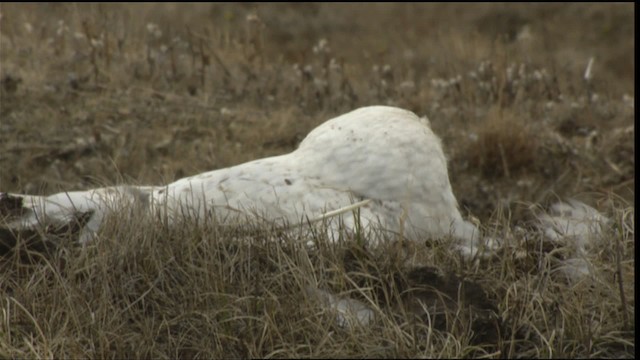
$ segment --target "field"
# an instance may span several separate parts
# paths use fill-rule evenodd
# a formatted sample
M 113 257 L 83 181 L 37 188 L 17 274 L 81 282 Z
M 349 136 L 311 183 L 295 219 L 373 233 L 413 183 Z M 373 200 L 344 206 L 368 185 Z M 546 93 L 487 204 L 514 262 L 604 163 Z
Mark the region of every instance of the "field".
M 467 262 L 439 243 L 410 250 L 394 245 L 364 254 L 357 238 L 307 251 L 300 242 L 264 227 L 229 229 L 201 223 L 169 228 L 137 218 L 114 218 L 97 243 L 82 248 L 68 244 L 26 261 L 16 254 L 0 258 L 0 358 L 330 357 L 635 357 L 634 238 L 635 181 L 634 108 L 634 4 L 619 4 L 4 4 L 0 4 L 0 192 L 41 194 L 123 183 L 161 185 L 185 176 L 293 150 L 309 131 L 327 119 L 362 106 L 380 104 L 402 107 L 428 117 L 449 158 L 449 177 L 464 216 L 479 222 L 487 235 L 505 240 L 501 257 Z M 540 251 L 530 247 L 542 239 L 534 229 L 537 213 L 559 199 L 576 198 L 596 208 L 612 221 L 589 258 L 596 276 L 575 283 L 559 277 L 548 264 L 564 250 Z M 471 290 L 481 286 L 501 327 L 479 332 L 461 306 L 443 326 L 415 314 L 403 292 L 417 281 L 409 262 L 435 269 L 453 283 L 465 278 Z M 377 319 L 368 327 L 343 328 L 310 294 L 309 287 L 326 289 L 375 305 Z M 252 247 L 236 239 L 250 239 Z

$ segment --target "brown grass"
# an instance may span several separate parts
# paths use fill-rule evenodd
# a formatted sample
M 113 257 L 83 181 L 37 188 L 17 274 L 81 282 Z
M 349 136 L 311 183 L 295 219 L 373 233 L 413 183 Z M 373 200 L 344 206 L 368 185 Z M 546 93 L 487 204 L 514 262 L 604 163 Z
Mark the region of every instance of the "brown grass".
M 84 248 L 65 246 L 48 255 L 36 254 L 32 265 L 12 256 L 0 260 L 0 357 L 390 357 L 499 357 L 634 357 L 634 170 L 634 9 L 632 4 L 298 4 L 0 4 L 0 191 L 43 193 L 118 183 L 159 184 L 196 173 L 291 151 L 310 129 L 328 118 L 360 106 L 375 104 L 397 105 L 427 116 L 449 155 L 452 186 L 464 212 L 479 218 L 487 233 L 505 242 L 499 258 L 473 263 L 463 261 L 441 243 L 419 248 L 411 264 L 429 267 L 481 285 L 507 330 L 493 343 L 479 344 L 471 332 L 454 317 L 439 329 L 404 306 L 390 306 L 381 297 L 403 298 L 389 289 L 375 292 L 374 284 L 414 284 L 402 255 L 389 259 L 383 248 L 368 261 L 378 267 L 353 272 L 343 260 L 359 239 L 307 252 L 292 235 L 275 234 L 265 229 L 222 229 L 206 223 L 168 229 L 148 219 L 113 219 L 96 243 Z M 590 258 L 598 276 L 573 285 L 550 271 L 564 250 L 540 251 L 541 235 L 532 230 L 530 204 L 543 205 L 563 197 L 577 197 L 597 207 L 614 222 Z M 370 301 L 379 316 L 371 327 L 346 330 L 336 325 L 333 315 L 306 297 L 308 284 Z M 589 58 L 595 58 L 591 79 L 583 78 Z M 252 246 L 237 243 L 237 238 L 248 239 Z
M 512 114 L 508 110 L 502 111 L 495 109 L 490 110 L 485 121 L 478 125 L 478 139 L 467 149 L 471 166 L 477 168 L 486 177 L 500 177 L 511 178 L 512 172 L 515 176 L 517 172 L 535 167 L 534 161 L 537 160 L 538 147 L 536 135 L 526 124 L 526 119 L 521 119 Z

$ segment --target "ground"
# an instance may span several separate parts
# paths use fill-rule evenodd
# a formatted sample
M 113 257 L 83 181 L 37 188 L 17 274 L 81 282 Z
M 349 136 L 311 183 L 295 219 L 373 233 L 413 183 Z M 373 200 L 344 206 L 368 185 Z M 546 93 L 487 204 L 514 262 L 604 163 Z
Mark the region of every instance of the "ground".
M 242 4 L 0 4 L 0 191 L 39 194 L 119 183 L 164 184 L 185 176 L 291 151 L 311 129 L 331 117 L 362 106 L 380 104 L 399 106 L 429 118 L 435 133 L 443 139 L 452 185 L 464 216 L 474 218 L 487 229 L 528 228 L 532 220 L 531 209 L 565 198 L 579 198 L 615 220 L 623 230 L 623 267 L 633 270 L 633 223 L 635 177 L 634 112 L 634 4 Z M 552 343 L 542 351 L 542 341 L 522 351 L 522 356 L 633 356 L 633 337 L 629 340 L 619 320 L 579 318 L 562 333 L 550 324 L 543 336 Z M 323 354 L 317 338 L 306 348 L 295 349 L 295 336 L 274 325 L 282 333 L 263 344 L 254 338 L 236 341 L 232 356 L 358 355 L 408 356 L 417 354 L 406 349 L 378 353 L 358 342 L 337 349 L 334 338 Z M 184 348 L 177 335 L 168 331 L 155 352 L 153 341 L 137 348 L 124 339 L 114 340 L 93 327 L 97 334 L 76 342 L 68 354 L 98 357 L 108 354 L 167 355 L 166 349 Z M 11 356 L 61 356 L 59 337 L 37 326 L 42 334 L 31 352 L 15 337 L 0 335 L 0 354 Z M 24 282 L 17 282 L 25 293 L 3 300 L 4 311 L 15 311 L 33 299 Z M 603 307 L 596 302 L 575 306 L 580 317 Z M 622 299 L 630 305 L 614 314 L 594 312 L 615 319 L 633 310 L 634 298 Z M 202 344 L 192 345 L 194 354 L 225 355 Z M 491 289 L 500 298 L 514 289 L 505 284 Z M 486 271 L 460 265 L 455 271 L 477 274 Z M 564 314 L 567 292 L 560 296 L 558 310 Z M 55 315 L 68 310 L 62 305 L 45 313 Z M 23 322 L 5 312 L 4 323 Z M 499 306 L 506 313 L 515 310 L 503 301 Z M 514 280 L 505 274 L 495 274 L 503 282 Z M 180 314 L 166 314 L 166 321 L 176 320 Z M 632 288 L 634 277 L 629 273 L 626 284 Z M 584 323 L 599 323 L 587 331 Z M 437 349 L 427 348 L 427 354 L 438 354 Z M 460 357 L 466 352 L 447 352 Z M 102 262 L 117 261 L 106 256 Z

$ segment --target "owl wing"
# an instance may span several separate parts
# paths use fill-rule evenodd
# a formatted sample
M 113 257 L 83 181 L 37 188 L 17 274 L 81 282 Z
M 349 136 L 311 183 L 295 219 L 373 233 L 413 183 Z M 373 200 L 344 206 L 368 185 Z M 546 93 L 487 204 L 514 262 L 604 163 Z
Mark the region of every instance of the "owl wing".
M 243 223 L 257 219 L 286 227 L 294 227 L 303 223 L 325 220 L 339 215 L 346 227 L 354 227 L 355 220 L 351 211 L 362 207 L 361 221 L 367 225 L 374 216 L 368 208 L 364 198 L 359 197 L 347 188 L 327 184 L 321 177 L 310 177 L 293 154 L 279 156 L 257 160 L 232 167 L 208 172 L 179 180 L 162 188 L 153 191 L 152 200 L 154 211 L 166 215 L 170 221 L 177 221 L 180 217 L 195 218 L 207 218 L 213 215 L 217 221 L 223 223 Z

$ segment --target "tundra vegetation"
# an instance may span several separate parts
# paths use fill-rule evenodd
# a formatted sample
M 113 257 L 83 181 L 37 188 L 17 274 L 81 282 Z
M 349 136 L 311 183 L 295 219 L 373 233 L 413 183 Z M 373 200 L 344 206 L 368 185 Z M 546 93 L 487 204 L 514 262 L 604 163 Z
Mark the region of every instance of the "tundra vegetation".
M 189 222 L 172 228 L 134 214 L 110 218 L 96 242 L 76 247 L 62 228 L 50 233 L 61 245 L 37 252 L 19 248 L 0 257 L 0 358 L 366 357 L 635 357 L 634 239 L 634 4 L 0 4 L 0 191 L 39 194 L 125 183 L 161 185 L 185 176 L 293 150 L 310 130 L 330 117 L 370 104 L 394 105 L 428 116 L 448 155 L 450 180 L 463 213 L 503 245 L 496 256 L 470 261 L 453 252 L 445 240 L 408 244 L 398 241 L 364 251 L 362 233 L 333 245 L 317 233 L 317 248 L 308 250 L 301 239 L 261 223 L 236 228 Z M 610 220 L 587 256 L 593 274 L 577 280 L 561 276 L 552 265 L 566 256 L 563 246 L 549 243 L 535 225 L 548 204 L 571 197 L 592 205 Z M 332 293 L 369 305 L 376 316 L 365 326 L 337 321 L 335 313 L 321 302 Z M 430 284 L 452 298 L 427 316 L 413 296 L 415 287 Z M 438 297 L 423 288 L 422 298 Z

